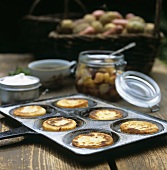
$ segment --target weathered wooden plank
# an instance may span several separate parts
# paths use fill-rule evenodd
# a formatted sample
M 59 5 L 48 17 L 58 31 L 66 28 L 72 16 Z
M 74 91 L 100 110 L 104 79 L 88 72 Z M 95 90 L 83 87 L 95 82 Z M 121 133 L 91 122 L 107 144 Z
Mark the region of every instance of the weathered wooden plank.
M 134 150 L 127 151 L 126 155 L 125 153 L 120 157 L 116 159 L 116 165 L 118 169 L 139 170 L 158 170 L 166 170 L 167 168 L 167 145 L 166 140 L 167 142 L 167 137 L 163 136 L 164 137 L 160 137 L 155 140 L 148 141 L 150 142 L 148 143 L 141 143 L 135 147 L 137 147 L 138 148 L 133 148 Z

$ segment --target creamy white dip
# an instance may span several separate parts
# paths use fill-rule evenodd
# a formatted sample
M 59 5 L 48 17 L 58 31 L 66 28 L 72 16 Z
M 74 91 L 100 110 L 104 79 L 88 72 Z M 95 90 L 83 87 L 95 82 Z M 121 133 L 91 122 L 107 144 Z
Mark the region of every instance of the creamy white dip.
M 0 83 L 2 84 L 9 85 L 28 85 L 33 84 L 38 82 L 38 79 L 34 79 L 36 78 L 29 76 L 27 76 L 23 73 L 21 73 L 17 75 L 4 77 L 5 78 L 1 79 Z

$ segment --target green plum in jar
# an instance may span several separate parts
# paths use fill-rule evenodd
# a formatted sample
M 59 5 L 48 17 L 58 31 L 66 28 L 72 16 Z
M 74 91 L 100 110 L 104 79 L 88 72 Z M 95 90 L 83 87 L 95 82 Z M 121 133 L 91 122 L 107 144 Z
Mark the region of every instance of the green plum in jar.
M 84 51 L 79 54 L 78 64 L 77 67 L 75 75 L 75 84 L 76 90 L 80 93 L 82 93 L 97 97 L 105 100 L 112 101 L 117 101 L 120 97 L 116 90 L 115 84 L 115 80 L 118 74 L 121 74 L 124 70 L 126 63 L 124 60 L 124 55 L 122 54 L 115 55 L 111 55 L 112 51 L 96 50 L 91 50 L 89 51 Z

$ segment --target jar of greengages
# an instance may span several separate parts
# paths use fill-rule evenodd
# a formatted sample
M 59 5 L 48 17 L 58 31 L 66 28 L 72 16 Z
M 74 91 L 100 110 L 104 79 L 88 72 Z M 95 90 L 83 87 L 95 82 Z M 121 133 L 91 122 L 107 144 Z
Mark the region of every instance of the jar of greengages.
M 115 55 L 111 55 L 112 51 L 96 50 L 92 50 L 88 51 L 84 51 L 79 54 L 78 63 L 75 75 L 76 75 L 75 84 L 76 88 L 79 93 L 82 93 L 97 97 L 103 99 L 110 101 L 116 101 L 119 99 L 119 95 L 116 89 L 115 84 L 115 80 L 118 74 L 122 74 L 126 65 L 126 61 L 124 61 L 124 55 L 122 54 Z

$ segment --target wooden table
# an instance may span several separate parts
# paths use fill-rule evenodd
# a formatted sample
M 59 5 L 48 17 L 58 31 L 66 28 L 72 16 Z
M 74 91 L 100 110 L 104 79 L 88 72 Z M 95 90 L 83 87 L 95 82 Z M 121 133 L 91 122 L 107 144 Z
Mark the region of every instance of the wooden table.
M 65 153 L 62 147 L 43 137 L 34 135 L 34 136 L 25 137 L 27 138 L 20 137 L 12 139 L 0 140 L 0 170 L 21 170 L 19 169 L 29 170 L 85 170 L 89 169 L 94 170 L 135 170 L 167 170 L 167 136 L 161 136 L 157 138 L 144 141 L 131 145 L 126 146 L 112 152 L 101 160 L 90 162 L 86 159 L 82 163 L 69 154 Z M 160 87 L 162 95 L 162 99 L 160 103 L 160 111 L 151 114 L 149 109 L 144 109 L 133 106 L 126 102 L 122 100 L 117 103 L 121 105 L 133 109 L 134 109 L 159 118 L 167 120 L 167 66 L 158 60 L 156 60 L 152 71 L 150 76 L 157 82 Z M 26 54 L 22 55 L 12 54 L 0 54 L 0 77 L 7 75 L 9 71 L 14 70 L 18 66 L 26 67 L 28 63 L 34 59 L 32 55 Z M 40 98 L 47 98 L 53 96 L 59 96 L 67 94 L 77 93 L 73 85 L 71 85 L 57 90 L 48 92 L 48 93 Z M 0 123 L 0 131 L 2 132 L 7 130 L 13 128 L 19 127 L 19 124 L 12 120 L 6 117 L 1 116 Z

